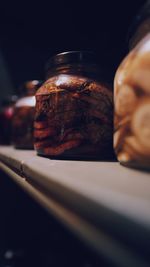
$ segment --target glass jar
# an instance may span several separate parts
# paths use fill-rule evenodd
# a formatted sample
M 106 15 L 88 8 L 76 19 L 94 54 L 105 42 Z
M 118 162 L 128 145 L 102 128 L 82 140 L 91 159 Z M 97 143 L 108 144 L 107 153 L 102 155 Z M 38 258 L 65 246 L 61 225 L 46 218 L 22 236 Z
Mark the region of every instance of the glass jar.
M 2 101 L 0 109 L 0 126 L 1 124 L 0 131 L 0 144 L 3 145 L 10 145 L 12 140 L 12 121 L 14 110 L 14 105 L 17 99 L 17 96 L 15 95 L 8 97 Z
M 150 0 L 147 0 L 143 6 L 139 11 L 137 15 L 134 19 L 131 27 L 128 34 L 129 49 L 132 50 L 138 43 L 142 39 L 150 32 Z
M 35 80 L 31 81 L 25 82 L 21 88 L 22 95 L 18 100 L 15 105 L 14 109 L 13 122 L 12 120 L 13 136 L 13 144 L 15 148 L 26 149 L 33 149 L 33 127 L 35 112 L 35 93 L 41 84 L 41 82 L 37 80 Z
M 39 155 L 47 156 L 52 158 L 75 159 L 108 159 L 112 158 L 112 117 L 113 113 L 112 96 L 112 92 L 108 85 L 105 84 L 106 79 L 104 73 L 100 72 L 100 68 L 95 62 L 94 54 L 90 52 L 72 51 L 59 54 L 50 59 L 47 65 L 47 79 L 36 94 L 36 113 L 34 127 L 34 147 Z
M 131 47 L 134 47 L 123 61 L 119 67 L 116 73 L 114 83 L 114 101 L 115 107 L 114 130 L 115 130 L 114 137 L 114 148 L 116 152 L 118 160 L 123 164 L 128 166 L 147 169 L 150 169 L 150 22 L 149 25 L 149 33 L 144 30 L 146 36 L 139 42 L 139 37 L 138 33 L 140 27 L 140 33 L 143 38 L 141 23 L 135 32 L 135 39 L 132 35 L 132 42 L 129 43 L 135 44 Z M 147 23 L 149 18 L 146 18 Z M 141 21 L 142 25 L 145 24 Z

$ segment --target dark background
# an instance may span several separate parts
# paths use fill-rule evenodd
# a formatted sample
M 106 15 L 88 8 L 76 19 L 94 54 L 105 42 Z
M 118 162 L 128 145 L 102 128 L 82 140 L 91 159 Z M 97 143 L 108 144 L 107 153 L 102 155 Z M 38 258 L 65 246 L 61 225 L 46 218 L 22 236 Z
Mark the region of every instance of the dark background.
M 20 83 L 26 80 L 33 79 L 44 79 L 44 64 L 48 57 L 56 53 L 71 50 L 94 50 L 103 65 L 104 63 L 111 71 L 111 77 L 113 77 L 116 68 L 127 51 L 127 44 L 126 40 L 128 29 L 138 9 L 144 2 L 144 0 L 127 0 L 119 1 L 113 0 L 97 1 L 93 0 L 89 1 L 77 1 L 73 0 L 67 1 L 49 0 L 48 2 L 42 1 L 31 2 L 22 1 L 18 2 L 10 1 L 1 2 L 0 7 L 0 93 L 1 97 L 12 90 L 16 91 Z

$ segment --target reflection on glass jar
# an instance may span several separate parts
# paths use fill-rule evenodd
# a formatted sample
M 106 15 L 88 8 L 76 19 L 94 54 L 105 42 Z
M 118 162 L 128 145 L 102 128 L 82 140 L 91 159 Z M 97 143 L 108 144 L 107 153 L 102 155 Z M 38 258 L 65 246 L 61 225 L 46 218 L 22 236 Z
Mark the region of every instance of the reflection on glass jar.
M 16 102 L 14 110 L 13 121 L 13 144 L 16 148 L 31 149 L 33 148 L 33 127 L 35 112 L 35 93 L 41 84 L 42 83 L 36 80 L 32 81 L 26 82 L 22 87 L 22 94 L 23 96 Z
M 112 99 L 112 91 L 105 83 L 104 74 L 100 70 L 99 66 L 95 62 L 93 54 L 89 52 L 74 51 L 59 54 L 49 60 L 47 67 L 47 80 L 37 92 L 36 95 L 36 119 L 34 125 L 34 146 L 38 154 L 54 158 L 81 159 L 104 159 L 112 157 L 112 116 L 113 112 Z
M 114 141 L 114 147 L 119 161 L 124 164 L 131 166 L 139 167 L 144 168 L 150 168 L 150 32 L 145 38 L 140 41 L 137 45 L 129 54 L 122 63 L 118 69 L 115 78 L 114 85 L 115 95 L 114 99 L 115 107 L 115 118 L 114 122 L 115 126 Z

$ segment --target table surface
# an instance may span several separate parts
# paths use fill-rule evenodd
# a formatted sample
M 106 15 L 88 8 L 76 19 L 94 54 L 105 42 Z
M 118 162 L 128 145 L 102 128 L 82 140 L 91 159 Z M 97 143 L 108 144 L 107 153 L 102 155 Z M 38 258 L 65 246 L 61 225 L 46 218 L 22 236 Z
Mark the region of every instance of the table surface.
M 100 253 L 108 257 L 118 266 L 150 266 L 147 262 L 150 246 L 150 173 L 127 168 L 122 166 L 117 162 L 97 162 L 53 160 L 36 156 L 35 151 L 16 150 L 11 147 L 6 147 L 0 146 L 0 152 L 1 168 L 5 171 L 45 208 L 65 224 L 81 238 L 90 244 Z M 126 259 L 122 262 L 122 257 Z

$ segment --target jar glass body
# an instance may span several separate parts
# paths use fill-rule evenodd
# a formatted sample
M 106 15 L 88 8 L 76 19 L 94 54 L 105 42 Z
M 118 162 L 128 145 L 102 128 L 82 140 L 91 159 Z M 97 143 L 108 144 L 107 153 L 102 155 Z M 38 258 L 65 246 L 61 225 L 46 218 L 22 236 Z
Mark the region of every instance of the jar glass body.
M 22 96 L 16 103 L 14 107 L 14 111 L 12 123 L 13 135 L 13 144 L 15 148 L 24 149 L 33 149 L 33 127 L 35 112 L 35 93 L 37 89 L 39 86 L 40 82 L 35 80 L 36 81 L 30 81 L 25 83 L 23 86 L 24 91 L 22 92 Z
M 149 33 L 150 33 L 150 0 L 146 0 L 145 2 L 142 6 L 137 14 L 134 19 L 129 30 L 128 37 L 129 48 L 130 50 L 134 48 L 140 41 L 141 40 Z
M 33 147 L 33 126 L 35 111 L 35 96 L 31 96 L 27 97 L 24 97 L 17 101 L 17 102 L 14 108 L 14 112 L 12 124 L 13 130 L 13 144 L 16 148 L 25 149 L 32 149 Z
M 69 65 L 64 65 L 48 73 L 46 82 L 42 86 L 36 93 L 36 113 L 34 127 L 34 146 L 38 154 L 52 158 L 73 159 L 104 159 L 112 157 L 112 114 L 113 110 L 112 105 L 112 92 L 108 86 L 104 85 L 103 81 L 99 81 L 97 71 L 95 66 L 80 64 L 71 64 Z
M 114 101 L 115 107 L 114 130 L 114 148 L 116 152 L 118 160 L 125 165 L 141 168 L 146 168 L 150 169 L 150 34 L 147 34 L 131 51 L 124 60 L 121 64 L 116 73 L 114 84 Z

